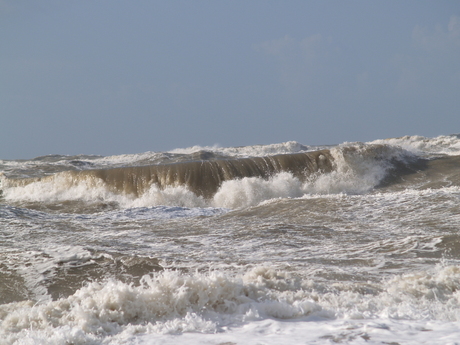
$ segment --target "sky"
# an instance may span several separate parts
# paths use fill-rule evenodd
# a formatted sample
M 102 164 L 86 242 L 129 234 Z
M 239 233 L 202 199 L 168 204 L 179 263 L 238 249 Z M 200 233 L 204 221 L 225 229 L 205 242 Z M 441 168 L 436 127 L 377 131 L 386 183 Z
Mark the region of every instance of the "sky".
M 433 1 L 415 0 L 393 1 L 330 0 L 306 1 L 237 0 L 227 1 L 84 0 L 74 1 L 48 0 L 0 0 L 0 159 L 26 159 L 51 154 L 85 154 L 108 155 L 163 151 L 194 146 L 241 146 L 296 141 L 306 145 L 338 144 L 344 142 L 365 141 L 410 135 L 436 136 L 460 133 L 460 1 Z

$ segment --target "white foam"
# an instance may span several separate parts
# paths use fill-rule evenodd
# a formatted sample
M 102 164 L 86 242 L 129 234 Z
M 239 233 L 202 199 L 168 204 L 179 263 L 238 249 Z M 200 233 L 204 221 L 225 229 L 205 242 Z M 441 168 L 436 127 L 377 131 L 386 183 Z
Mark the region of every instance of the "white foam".
M 377 140 L 368 143 L 370 144 L 383 144 L 397 146 L 414 153 L 418 155 L 430 155 L 435 154 L 456 155 L 460 155 L 460 135 L 454 135 L 444 135 L 432 138 L 420 136 L 406 136 L 398 138 L 393 138 Z
M 221 147 L 217 145 L 211 146 L 195 146 L 187 148 L 180 148 L 170 151 L 171 153 L 190 154 L 201 151 L 208 151 L 230 156 L 235 157 L 254 157 L 278 154 L 293 153 L 309 151 L 315 149 L 312 147 L 306 146 L 294 141 L 290 141 L 288 142 L 264 145 L 259 145 L 235 147 Z
M 75 180 L 71 174 L 62 172 L 22 186 L 8 186 L 8 180 L 3 180 L 2 186 L 7 188 L 3 188 L 4 196 L 7 200 L 37 201 L 42 202 L 52 202 L 68 200 L 83 200 L 87 201 L 102 200 L 112 200 L 116 197 L 107 189 L 102 180 L 95 178 L 90 178 Z
M 215 271 L 203 273 L 182 274 L 173 270 L 143 277 L 141 285 L 137 286 L 113 280 L 90 283 L 67 298 L 36 304 L 29 302 L 18 302 L 0 306 L 0 334 L 5 344 L 48 343 L 139 343 L 157 342 L 171 343 L 180 333 L 193 344 L 206 339 L 236 340 L 244 333 L 247 343 L 261 337 L 270 344 L 275 344 L 282 339 L 289 343 L 328 341 L 343 341 L 353 343 L 356 339 L 373 344 L 399 339 L 408 344 L 423 340 L 433 344 L 444 344 L 453 339 L 452 334 L 459 335 L 460 305 L 460 267 L 448 266 L 394 277 L 379 284 L 367 284 L 367 289 L 360 289 L 358 283 L 337 283 L 327 286 L 264 267 L 257 267 L 242 275 L 233 275 Z
M 129 285 L 113 280 L 102 283 L 94 282 L 79 290 L 73 296 L 37 305 L 23 302 L 0 306 L 0 314 L 2 318 L 1 331 L 11 342 L 27 335 L 29 329 L 36 329 L 40 337 L 47 336 L 56 328 L 56 333 L 87 335 L 91 338 L 98 335 L 111 336 L 116 335 L 124 331 L 126 327 L 134 327 L 136 332 L 153 332 L 163 334 L 172 334 L 186 332 L 215 332 L 223 323 L 244 322 L 246 316 L 253 319 L 255 314 L 280 318 L 289 318 L 307 315 L 322 310 L 314 302 L 303 300 L 292 303 L 271 298 L 270 292 L 266 287 L 267 283 L 276 286 L 278 280 L 283 278 L 267 269 L 260 269 L 246 276 L 233 278 L 221 272 L 211 272 L 207 274 L 196 273 L 192 275 L 186 275 L 173 271 L 168 271 L 152 276 L 144 276 L 140 286 Z M 282 285 L 290 284 L 285 281 Z
M 225 181 L 213 198 L 212 203 L 215 207 L 234 208 L 242 208 L 256 205 L 263 201 L 278 198 L 300 197 L 303 193 L 302 188 L 302 183 L 290 173 L 283 172 L 274 176 L 268 180 L 254 177 L 235 180 Z
M 356 194 L 360 194 L 368 192 L 382 181 L 392 167 L 391 159 L 404 160 L 407 153 L 398 148 L 387 146 L 366 145 L 361 143 L 347 143 L 335 148 L 331 149 L 331 153 L 334 158 L 335 169 L 331 173 L 318 175 L 308 181 L 308 185 L 305 188 L 306 192 L 322 194 L 337 194 L 341 193 Z
M 111 166 L 116 166 L 135 165 L 139 162 L 141 162 L 145 165 L 146 164 L 155 164 L 157 160 L 158 160 L 164 157 L 164 154 L 161 152 L 156 152 L 148 151 L 143 153 L 131 154 L 127 154 L 107 156 L 93 159 L 91 162 L 101 167 L 110 165 Z
M 163 189 L 158 188 L 155 184 L 150 187 L 150 189 L 138 198 L 133 199 L 129 198 L 118 198 L 121 206 L 126 208 L 162 205 L 170 206 L 193 207 L 204 207 L 208 206 L 206 201 L 201 197 L 198 196 L 183 186 L 169 186 Z
M 242 327 L 233 327 L 230 332 L 225 332 L 213 334 L 187 333 L 177 336 L 170 336 L 151 334 L 141 335 L 135 338 L 124 337 L 124 344 L 137 344 L 144 345 L 151 344 L 174 345 L 179 342 L 190 345 L 213 344 L 232 344 L 245 345 L 262 344 L 269 345 L 290 344 L 294 345 L 317 344 L 357 344 L 376 345 L 389 344 L 412 345 L 428 344 L 433 345 L 457 345 L 460 334 L 458 323 L 442 323 L 422 321 L 415 322 L 398 320 L 376 319 L 367 321 L 341 320 L 309 320 L 302 322 L 282 322 L 275 320 L 267 320 L 257 321 Z M 114 343 L 119 344 L 117 340 L 113 339 Z

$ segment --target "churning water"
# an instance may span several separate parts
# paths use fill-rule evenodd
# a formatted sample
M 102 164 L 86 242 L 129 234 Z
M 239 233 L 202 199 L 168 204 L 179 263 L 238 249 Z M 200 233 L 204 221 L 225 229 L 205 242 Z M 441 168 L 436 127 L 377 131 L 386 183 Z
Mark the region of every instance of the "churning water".
M 0 234 L 0 344 L 284 344 L 460 344 L 460 135 L 429 138 L 416 136 L 319 147 L 307 146 L 292 142 L 262 146 L 221 148 L 203 147 L 108 157 L 90 156 L 43 156 L 31 160 L 1 161 Z

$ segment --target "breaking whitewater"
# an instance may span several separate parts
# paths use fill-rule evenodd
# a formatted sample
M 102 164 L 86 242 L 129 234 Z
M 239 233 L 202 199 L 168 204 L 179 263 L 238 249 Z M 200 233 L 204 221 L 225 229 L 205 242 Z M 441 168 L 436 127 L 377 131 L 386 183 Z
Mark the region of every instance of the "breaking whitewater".
M 417 136 L 326 146 L 307 146 L 295 142 L 249 147 L 195 147 L 170 151 L 105 157 L 90 155 L 67 156 L 51 155 L 28 160 L 0 160 L 0 344 L 293 344 L 460 344 L 460 134 L 429 138 Z

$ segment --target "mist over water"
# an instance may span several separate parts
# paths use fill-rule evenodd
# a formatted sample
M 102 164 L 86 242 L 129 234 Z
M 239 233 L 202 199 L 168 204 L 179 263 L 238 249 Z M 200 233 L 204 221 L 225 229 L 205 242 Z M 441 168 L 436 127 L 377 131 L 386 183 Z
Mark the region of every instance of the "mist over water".
M 231 344 L 315 344 L 319 343 L 376 344 L 453 344 L 460 339 L 460 249 L 458 231 L 460 224 L 460 140 L 458 135 L 429 138 L 416 136 L 319 147 L 308 146 L 294 142 L 238 148 L 200 147 L 108 157 L 91 156 L 46 156 L 24 161 L 0 161 L 0 233 L 0 344 L 157 344 L 190 343 Z

